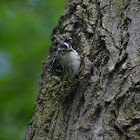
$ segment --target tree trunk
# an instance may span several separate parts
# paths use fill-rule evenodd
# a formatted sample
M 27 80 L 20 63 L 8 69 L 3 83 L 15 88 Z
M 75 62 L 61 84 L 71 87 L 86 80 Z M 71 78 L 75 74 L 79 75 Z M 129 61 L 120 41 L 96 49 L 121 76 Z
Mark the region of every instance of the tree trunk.
M 52 43 L 49 56 L 44 64 L 41 77 L 39 94 L 34 107 L 34 115 L 28 127 L 25 140 L 118 140 L 135 140 L 140 139 L 140 1 L 138 0 L 69 0 L 59 21 L 59 25 L 55 28 L 51 37 Z M 59 44 L 64 42 L 70 42 L 72 45 L 80 54 L 85 51 L 86 52 L 81 62 L 82 62 L 80 69 L 80 77 L 84 77 L 81 81 L 75 80 L 69 83 L 61 82 L 54 76 L 48 75 L 46 69 L 56 50 Z

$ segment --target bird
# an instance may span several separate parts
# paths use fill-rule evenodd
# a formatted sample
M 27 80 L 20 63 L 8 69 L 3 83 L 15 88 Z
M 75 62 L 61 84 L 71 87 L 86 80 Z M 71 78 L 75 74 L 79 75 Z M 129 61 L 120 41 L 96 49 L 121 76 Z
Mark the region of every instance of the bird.
M 73 49 L 71 44 L 67 42 L 62 43 L 64 44 L 60 44 L 48 67 L 48 70 L 47 70 L 50 75 L 54 75 L 60 78 L 60 80 L 64 81 L 68 81 L 74 79 L 75 75 L 77 74 L 80 67 L 81 61 L 80 56 L 77 51 Z

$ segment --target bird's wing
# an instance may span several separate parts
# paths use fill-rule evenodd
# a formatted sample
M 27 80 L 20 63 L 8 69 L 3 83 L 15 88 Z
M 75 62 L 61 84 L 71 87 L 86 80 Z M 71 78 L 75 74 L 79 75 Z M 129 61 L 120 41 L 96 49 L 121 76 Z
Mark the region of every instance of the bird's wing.
M 63 70 L 63 68 L 62 68 L 60 59 L 57 57 L 56 56 L 58 55 L 54 55 L 52 60 L 49 65 L 48 72 L 53 75 L 60 76 L 62 74 Z

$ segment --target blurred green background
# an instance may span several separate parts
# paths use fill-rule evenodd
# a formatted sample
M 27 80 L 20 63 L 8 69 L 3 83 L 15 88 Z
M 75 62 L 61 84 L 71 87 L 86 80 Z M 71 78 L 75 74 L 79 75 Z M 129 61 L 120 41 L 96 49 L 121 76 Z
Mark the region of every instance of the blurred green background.
M 40 76 L 41 71 L 42 67 L 42 61 L 46 60 L 50 44 L 51 45 L 50 36 L 54 27 L 58 25 L 58 20 L 65 6 L 66 0 L 1 0 L 0 3 L 0 140 L 20 140 L 24 139 L 27 127 L 28 124 L 32 117 L 34 104 L 38 93 Z

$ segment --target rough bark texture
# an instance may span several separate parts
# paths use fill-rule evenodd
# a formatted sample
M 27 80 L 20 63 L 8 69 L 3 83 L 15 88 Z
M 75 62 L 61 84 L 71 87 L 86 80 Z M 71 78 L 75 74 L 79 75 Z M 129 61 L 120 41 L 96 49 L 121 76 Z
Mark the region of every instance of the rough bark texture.
M 33 118 L 29 124 L 25 140 L 118 140 L 135 140 L 140 139 L 140 1 L 138 0 L 70 0 L 67 4 L 63 13 L 59 21 L 59 25 L 54 30 L 52 36 L 52 43 L 50 53 L 43 67 L 39 94 L 35 104 L 34 110 L 35 112 Z M 59 82 L 57 78 L 49 76 L 46 72 L 46 69 L 51 59 L 59 44 L 65 41 L 72 43 L 73 48 L 77 50 L 79 54 L 86 50 L 86 54 L 82 60 L 82 64 L 80 70 L 80 77 L 85 77 L 80 83 L 77 79 L 72 83 Z

